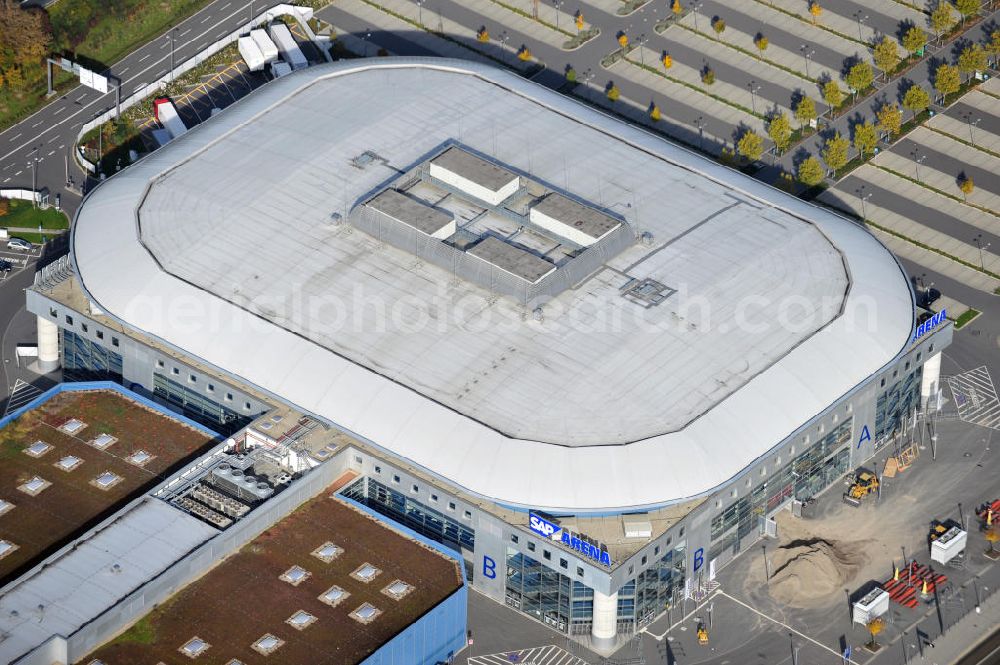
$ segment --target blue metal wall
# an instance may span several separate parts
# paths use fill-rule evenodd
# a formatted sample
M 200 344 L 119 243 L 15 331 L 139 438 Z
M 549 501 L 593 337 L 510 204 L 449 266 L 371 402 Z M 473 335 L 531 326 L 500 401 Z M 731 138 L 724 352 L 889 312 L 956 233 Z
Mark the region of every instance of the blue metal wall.
M 400 524 L 385 517 L 354 500 L 341 495 L 342 499 L 350 503 L 383 524 L 454 560 L 463 579 L 463 585 L 442 602 L 363 661 L 360 665 L 434 665 L 438 663 L 448 663 L 466 645 L 468 586 L 464 571 L 464 563 L 460 555 L 442 544 L 435 542 Z

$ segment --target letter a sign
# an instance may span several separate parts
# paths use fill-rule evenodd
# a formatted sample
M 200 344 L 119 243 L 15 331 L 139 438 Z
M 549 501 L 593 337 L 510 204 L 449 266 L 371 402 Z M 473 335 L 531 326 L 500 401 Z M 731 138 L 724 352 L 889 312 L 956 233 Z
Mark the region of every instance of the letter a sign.
M 862 444 L 866 441 L 870 441 L 871 437 L 869 429 L 867 425 L 864 425 L 856 448 L 860 448 Z

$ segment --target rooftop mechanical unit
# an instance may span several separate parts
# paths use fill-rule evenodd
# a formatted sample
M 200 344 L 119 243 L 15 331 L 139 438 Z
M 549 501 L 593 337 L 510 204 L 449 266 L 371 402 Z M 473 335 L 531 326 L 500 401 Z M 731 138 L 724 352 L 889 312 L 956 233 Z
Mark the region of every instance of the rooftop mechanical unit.
M 264 500 L 273 495 L 274 491 L 270 484 L 259 479 L 255 476 L 224 462 L 212 470 L 207 479 L 211 484 L 243 502 L 250 503 L 256 503 Z

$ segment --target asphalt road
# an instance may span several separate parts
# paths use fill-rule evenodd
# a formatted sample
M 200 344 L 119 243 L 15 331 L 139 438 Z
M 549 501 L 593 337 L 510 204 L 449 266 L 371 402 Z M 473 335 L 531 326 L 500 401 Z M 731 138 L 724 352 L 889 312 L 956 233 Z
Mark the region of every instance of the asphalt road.
M 1000 196 L 1000 173 L 995 172 L 971 165 L 964 161 L 961 153 L 955 156 L 937 151 L 917 143 L 909 138 L 903 138 L 893 146 L 892 152 L 905 157 L 910 155 L 914 152 L 922 156 L 927 155 L 927 163 L 937 170 L 955 177 L 956 181 L 954 190 L 947 192 L 954 195 L 958 194 L 957 183 L 958 175 L 963 172 L 973 178 L 976 187 Z M 962 152 L 975 150 L 972 148 L 963 148 Z
M 957 665 L 996 665 L 1000 664 L 1000 630 L 998 630 L 989 637 L 978 645 L 964 658 Z
M 56 193 L 61 193 L 62 207 L 72 216 L 81 199 L 79 192 L 65 188 L 67 172 L 79 183 L 84 180 L 84 173 L 74 163 L 71 152 L 81 125 L 115 105 L 115 91 L 104 94 L 79 85 L 24 120 L 0 133 L 0 187 L 32 187 L 33 165 L 37 159 L 37 188 L 48 187 L 53 199 Z M 249 20 L 251 3 L 240 0 L 216 0 L 174 28 L 174 62 L 178 63 L 195 54 L 213 41 L 231 32 Z M 140 47 L 110 67 L 110 73 L 120 78 L 123 97 L 133 93 L 136 89 L 157 79 L 168 71 L 171 57 L 170 40 L 163 35 Z M 258 10 L 265 5 L 258 0 Z

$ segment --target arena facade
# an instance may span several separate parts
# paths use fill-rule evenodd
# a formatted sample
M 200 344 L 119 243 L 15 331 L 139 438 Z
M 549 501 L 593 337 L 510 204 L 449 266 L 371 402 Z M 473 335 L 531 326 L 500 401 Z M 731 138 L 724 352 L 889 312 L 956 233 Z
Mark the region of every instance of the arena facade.
M 40 365 L 71 377 L 113 379 L 305 472 L 319 464 L 338 464 L 359 474 L 343 494 L 462 553 L 474 588 L 565 633 L 608 646 L 708 588 L 720 568 L 773 527 L 771 516 L 821 492 L 898 440 L 937 397 L 941 350 L 950 342 L 951 325 L 917 308 L 909 280 L 892 254 L 861 226 L 506 71 L 465 61 L 410 58 L 338 63 L 306 69 L 274 81 L 99 186 L 86 198 L 73 223 L 70 259 L 40 272 L 26 299 L 38 322 Z M 267 433 L 278 412 L 315 422 L 352 444 L 336 452 Z

